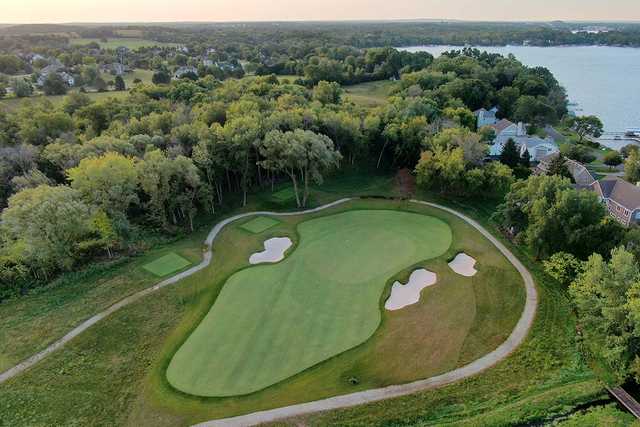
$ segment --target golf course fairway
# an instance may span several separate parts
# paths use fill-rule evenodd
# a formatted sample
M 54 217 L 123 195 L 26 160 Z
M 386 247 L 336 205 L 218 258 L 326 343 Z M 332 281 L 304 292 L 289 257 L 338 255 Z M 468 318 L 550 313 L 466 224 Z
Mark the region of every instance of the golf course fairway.
M 452 242 L 452 231 L 444 221 L 427 215 L 391 210 L 354 210 L 304 221 L 297 226 L 298 244 L 279 264 L 254 266 L 240 270 L 229 278 L 209 312 L 173 357 L 167 370 L 167 379 L 172 386 L 185 393 L 198 396 L 215 397 L 245 395 L 268 387 L 364 342 L 375 332 L 381 321 L 380 297 L 389 278 L 417 263 L 438 257 L 446 253 Z

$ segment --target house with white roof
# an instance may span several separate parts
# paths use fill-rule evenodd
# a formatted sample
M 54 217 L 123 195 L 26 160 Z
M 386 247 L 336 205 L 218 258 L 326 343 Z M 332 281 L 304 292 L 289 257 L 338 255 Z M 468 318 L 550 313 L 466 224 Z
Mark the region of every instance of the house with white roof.
M 499 121 L 496 116 L 498 109 L 497 107 L 493 107 L 492 109 L 488 110 L 482 108 L 474 112 L 474 114 L 477 118 L 477 128 L 479 129 L 485 126 L 490 126 L 495 124 Z
M 497 157 L 501 155 L 505 145 L 510 139 L 514 141 L 519 149 L 521 157 L 528 151 L 531 162 L 538 162 L 550 155 L 560 151 L 553 138 L 549 137 L 543 139 L 537 136 L 528 136 L 526 126 L 521 122 L 516 124 L 506 119 L 503 119 L 490 127 L 494 129 L 496 136 L 494 143 L 490 148 L 490 156 Z

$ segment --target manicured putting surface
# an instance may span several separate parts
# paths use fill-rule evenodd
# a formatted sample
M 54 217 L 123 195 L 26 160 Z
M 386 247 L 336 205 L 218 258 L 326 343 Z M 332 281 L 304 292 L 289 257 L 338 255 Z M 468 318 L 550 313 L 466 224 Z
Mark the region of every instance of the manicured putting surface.
M 150 263 L 143 266 L 144 269 L 159 277 L 163 277 L 180 270 L 191 264 L 192 263 L 175 253 L 170 253 Z
M 379 301 L 387 280 L 399 272 L 421 261 L 437 257 L 445 253 L 452 243 L 452 231 L 444 221 L 430 216 L 391 210 L 355 210 L 302 222 L 298 226 L 299 244 L 295 251 L 279 264 L 253 267 L 239 271 L 230 277 L 208 314 L 171 360 L 167 373 L 168 380 L 177 389 L 193 395 L 215 397 L 242 395 L 263 389 L 362 343 L 374 333 L 381 320 Z
M 241 225 L 240 228 L 241 228 L 255 234 L 259 234 L 276 225 L 280 222 L 272 218 L 263 216 L 259 216 Z

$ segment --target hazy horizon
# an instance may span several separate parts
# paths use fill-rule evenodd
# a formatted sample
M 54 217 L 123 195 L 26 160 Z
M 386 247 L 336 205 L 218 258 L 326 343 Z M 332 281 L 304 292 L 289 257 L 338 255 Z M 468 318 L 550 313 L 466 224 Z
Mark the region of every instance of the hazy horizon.
M 640 3 L 636 0 L 613 0 L 606 2 L 598 0 L 520 0 L 515 8 L 510 0 L 486 0 L 480 3 L 473 0 L 401 0 L 394 2 L 383 0 L 355 0 L 347 2 L 338 0 L 311 1 L 307 0 L 273 0 L 265 7 L 262 1 L 254 0 L 113 0 L 99 4 L 83 0 L 24 0 L 5 5 L 0 22 L 4 24 L 77 23 L 189 23 L 317 21 L 381 21 L 404 20 L 434 20 L 543 22 L 557 20 L 587 22 L 629 22 L 640 21 Z

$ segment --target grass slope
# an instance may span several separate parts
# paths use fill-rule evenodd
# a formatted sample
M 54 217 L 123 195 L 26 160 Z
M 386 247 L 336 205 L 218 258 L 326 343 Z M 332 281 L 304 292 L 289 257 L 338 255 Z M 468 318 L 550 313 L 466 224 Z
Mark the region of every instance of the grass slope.
M 202 396 L 227 396 L 247 394 L 267 387 L 362 343 L 377 329 L 381 319 L 378 303 L 388 278 L 419 262 L 437 257 L 447 252 L 452 240 L 451 231 L 446 223 L 436 218 L 397 211 L 359 210 L 302 222 L 298 227 L 299 243 L 293 254 L 279 264 L 248 268 L 236 273 L 228 280 L 210 312 L 174 357 L 167 372 L 168 381 L 182 392 Z

